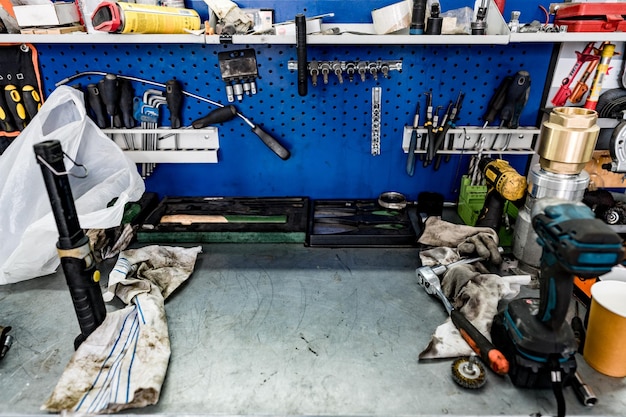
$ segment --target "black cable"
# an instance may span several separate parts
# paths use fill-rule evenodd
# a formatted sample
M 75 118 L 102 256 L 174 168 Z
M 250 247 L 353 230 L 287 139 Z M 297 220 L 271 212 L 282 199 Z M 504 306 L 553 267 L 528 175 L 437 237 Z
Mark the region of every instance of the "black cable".
M 566 408 L 565 401 L 563 393 L 563 385 L 561 368 L 559 363 L 558 356 L 551 355 L 548 360 L 553 392 L 557 403 L 557 417 L 565 417 Z

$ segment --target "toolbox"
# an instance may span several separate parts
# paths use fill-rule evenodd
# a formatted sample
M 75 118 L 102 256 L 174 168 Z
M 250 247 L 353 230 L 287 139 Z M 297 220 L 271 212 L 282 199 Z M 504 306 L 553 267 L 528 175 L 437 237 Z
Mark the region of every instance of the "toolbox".
M 309 222 L 306 241 L 307 246 L 332 247 L 410 247 L 417 246 L 417 237 L 406 209 L 397 210 L 382 208 L 375 199 L 358 200 L 312 200 L 310 207 Z
M 149 215 L 137 231 L 137 240 L 144 243 L 183 242 L 220 243 L 255 243 L 259 242 L 272 243 L 304 243 L 306 234 L 309 199 L 304 197 L 265 197 L 261 198 L 215 197 L 165 197 Z
M 609 32 L 622 31 L 626 30 L 626 21 L 623 16 L 626 16 L 626 3 L 576 3 L 569 5 L 560 6 L 556 11 L 554 24 L 560 26 L 566 26 L 568 32 Z

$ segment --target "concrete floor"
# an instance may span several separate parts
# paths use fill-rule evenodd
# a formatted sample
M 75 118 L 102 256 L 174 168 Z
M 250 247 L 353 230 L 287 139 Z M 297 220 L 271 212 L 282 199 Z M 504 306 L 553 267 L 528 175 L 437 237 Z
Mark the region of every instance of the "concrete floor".
M 418 264 L 417 249 L 338 249 L 306 248 L 298 244 L 205 244 L 193 275 L 166 303 L 172 350 L 170 365 L 159 403 L 129 414 L 248 415 L 422 416 L 427 415 L 555 415 L 556 403 L 551 390 L 522 390 L 489 372 L 487 384 L 480 390 L 470 391 L 458 387 L 450 378 L 451 359 L 426 363 L 417 361 L 418 354 L 426 345 L 433 330 L 446 319 L 443 306 L 417 286 L 414 271 Z M 72 353 L 78 326 L 62 272 L 13 285 L 0 287 L 0 325 L 13 327 L 14 345 L 0 364 L 0 415 L 40 414 L 39 407 L 51 392 Z M 568 415 L 624 416 L 626 408 L 626 380 L 606 377 L 589 368 L 581 357 L 577 360 L 580 373 L 600 399 L 594 408 L 583 408 L 569 387 L 565 393 Z

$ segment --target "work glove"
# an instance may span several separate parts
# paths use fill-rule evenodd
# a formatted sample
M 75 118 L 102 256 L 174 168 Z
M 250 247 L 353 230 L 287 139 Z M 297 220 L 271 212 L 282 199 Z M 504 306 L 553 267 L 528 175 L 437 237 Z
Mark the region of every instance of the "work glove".
M 476 227 L 451 223 L 443 220 L 437 216 L 431 216 L 425 221 L 424 231 L 418 241 L 421 244 L 430 246 L 439 247 L 443 246 L 458 249 L 459 254 L 470 256 L 475 254 L 488 260 L 497 265 L 502 264 L 502 258 L 498 248 L 499 239 L 497 234 L 493 229 L 484 227 Z

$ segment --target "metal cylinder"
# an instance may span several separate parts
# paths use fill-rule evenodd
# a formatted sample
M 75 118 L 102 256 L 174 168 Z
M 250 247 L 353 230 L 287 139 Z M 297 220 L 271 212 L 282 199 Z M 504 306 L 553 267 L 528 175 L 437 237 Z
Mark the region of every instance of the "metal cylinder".
M 528 192 L 525 204 L 531 210 L 535 200 L 546 197 L 555 198 L 570 201 L 583 201 L 584 193 L 590 182 L 590 175 L 584 170 L 576 175 L 559 174 L 550 172 L 543 169 L 539 164 L 535 164 L 530 170 L 527 180 L 528 186 Z
M 540 158 L 540 166 L 546 171 L 555 173 L 571 175 L 581 173 L 586 163 L 590 160 L 597 141 L 600 129 L 596 122 L 598 117 L 596 112 L 588 109 L 573 107 L 557 107 L 552 110 L 548 119 L 542 125 L 538 150 Z
M 542 248 L 537 242 L 537 236 L 532 226 L 532 214 L 533 210 L 541 209 L 541 206 L 535 208 L 535 205 L 555 199 L 576 202 L 581 202 L 590 180 L 589 174 L 585 171 L 573 175 L 557 174 L 544 170 L 539 164 L 535 164 L 531 169 L 528 176 L 528 192 L 524 206 L 519 212 L 516 220 L 513 244 L 513 254 L 519 262 L 521 270 L 538 269 L 541 261 Z

